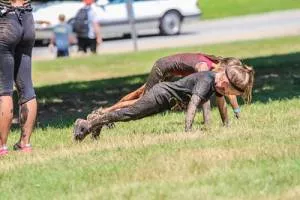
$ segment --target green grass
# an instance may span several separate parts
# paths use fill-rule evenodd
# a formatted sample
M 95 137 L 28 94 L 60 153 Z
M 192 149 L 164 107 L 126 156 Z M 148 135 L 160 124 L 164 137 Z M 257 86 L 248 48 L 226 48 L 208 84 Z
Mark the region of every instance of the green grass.
M 258 40 L 243 42 L 238 42 L 226 44 L 204 45 L 178 48 L 160 49 L 148 51 L 143 51 L 136 53 L 121 53 L 116 56 L 116 55 L 107 54 L 73 59 L 61 59 L 45 61 L 35 61 L 33 64 L 33 78 L 36 86 L 40 86 L 57 83 L 58 84 L 73 81 L 82 81 L 104 79 L 115 77 L 123 77 L 148 73 L 152 67 L 153 64 L 158 58 L 172 54 L 183 52 L 204 52 L 209 54 L 213 54 L 225 56 L 235 56 L 241 58 L 245 58 L 247 63 L 256 65 L 255 60 L 267 55 L 268 56 L 275 54 L 287 54 L 300 51 L 300 36 L 295 37 L 279 38 L 264 40 Z M 272 60 L 265 60 L 266 63 L 274 62 L 272 57 L 269 58 Z M 283 57 L 283 62 L 286 62 Z
M 9 156 L 0 159 L 0 199 L 154 199 L 281 199 L 300 199 L 300 125 L 299 121 L 300 111 L 300 53 L 299 36 L 274 39 L 175 49 L 166 49 L 117 55 L 104 55 L 73 59 L 61 59 L 53 61 L 34 61 L 34 76 L 39 103 L 38 126 L 32 138 L 35 152 L 27 155 L 11 152 Z M 95 142 L 88 138 L 81 144 L 73 143 L 71 139 L 72 125 L 76 117 L 83 117 L 94 108 L 111 104 L 128 92 L 140 86 L 145 80 L 153 62 L 161 56 L 184 51 L 203 51 L 219 55 L 241 57 L 245 63 L 255 66 L 256 78 L 254 93 L 254 102 L 249 106 L 242 106 L 242 116 L 240 120 L 234 120 L 230 109 L 231 123 L 229 128 L 222 128 L 217 110 L 213 108 L 213 121 L 211 126 L 202 129 L 202 116 L 197 114 L 193 133 L 184 133 L 184 112 L 168 112 L 136 121 L 124 123 L 117 123 L 114 129 L 103 129 L 100 140 Z M 9 137 L 9 147 L 18 139 L 18 127 L 15 127 Z M 67 74 L 75 74 L 76 80 L 69 82 L 73 79 Z
M 201 9 L 203 13 L 203 18 L 206 19 L 220 18 L 234 16 L 262 13 L 266 12 L 283 10 L 296 9 L 300 9 L 300 2 L 297 0 L 198 0 L 198 4 Z

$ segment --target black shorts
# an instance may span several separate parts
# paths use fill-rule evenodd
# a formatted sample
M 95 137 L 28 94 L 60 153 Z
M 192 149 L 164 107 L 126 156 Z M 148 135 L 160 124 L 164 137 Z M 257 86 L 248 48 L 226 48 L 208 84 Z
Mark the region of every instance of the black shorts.
M 21 13 L 21 17 L 16 15 L 13 11 L 0 18 L 0 85 L 0 96 L 12 95 L 14 82 L 19 95 L 19 103 L 21 104 L 35 98 L 35 93 L 33 87 L 31 74 L 31 70 L 32 66 L 31 63 L 32 49 L 34 44 L 35 34 L 34 23 L 32 13 L 30 12 Z
M 69 50 L 68 49 L 60 50 L 58 48 L 57 53 L 57 57 L 65 57 L 69 56 Z
M 92 53 L 96 53 L 97 47 L 97 43 L 96 39 L 84 38 L 79 37 L 77 38 L 78 42 L 78 51 L 82 51 L 86 53 L 88 48 L 90 49 Z

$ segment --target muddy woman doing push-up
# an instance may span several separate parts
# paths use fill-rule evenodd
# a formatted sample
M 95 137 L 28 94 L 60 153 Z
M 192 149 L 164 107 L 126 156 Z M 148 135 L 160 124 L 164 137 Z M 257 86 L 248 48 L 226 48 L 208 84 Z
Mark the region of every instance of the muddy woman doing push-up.
M 155 85 L 137 101 L 133 104 L 127 107 L 91 117 L 90 120 L 78 119 L 75 122 L 73 135 L 75 140 L 81 141 L 92 132 L 92 137 L 96 138 L 99 136 L 102 126 L 114 122 L 136 120 L 171 109 L 174 105 L 174 102 L 188 103 L 188 106 L 185 119 L 185 131 L 191 131 L 192 126 L 198 105 L 205 103 L 215 92 L 219 95 L 244 95 L 246 102 L 250 102 L 252 95 L 252 89 L 254 78 L 254 71 L 251 67 L 240 65 L 232 65 L 219 72 L 214 72 L 210 71 L 204 72 L 194 73 L 179 80 L 174 82 L 161 82 Z
M 242 63 L 239 59 L 231 57 L 224 58 L 219 56 L 210 55 L 203 53 L 179 53 L 160 58 L 155 62 L 149 75 L 146 83 L 136 90 L 128 94 L 115 104 L 111 106 L 106 108 L 101 108 L 92 112 L 92 114 L 102 114 L 122 108 L 127 107 L 133 104 L 138 100 L 146 93 L 156 84 L 163 81 L 170 81 L 176 77 L 184 77 L 189 75 L 195 73 L 202 71 L 217 71 L 231 65 L 242 65 Z M 226 95 L 233 109 L 235 115 L 238 119 L 240 114 L 240 109 L 235 95 Z M 210 102 L 208 101 L 202 105 L 203 111 L 204 123 L 209 123 L 210 119 Z M 225 105 L 226 103 L 224 96 L 217 96 L 216 99 L 219 109 Z M 226 124 L 228 119 L 222 112 L 224 110 L 220 110 L 222 117 L 223 123 Z

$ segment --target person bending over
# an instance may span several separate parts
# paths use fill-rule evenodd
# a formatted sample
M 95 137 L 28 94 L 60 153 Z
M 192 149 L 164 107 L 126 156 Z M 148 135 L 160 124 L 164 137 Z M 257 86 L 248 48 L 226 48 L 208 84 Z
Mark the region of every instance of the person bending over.
M 191 131 L 192 126 L 198 105 L 205 103 L 215 92 L 221 95 L 243 95 L 248 103 L 251 101 L 251 96 L 254 77 L 254 70 L 250 67 L 239 65 L 233 65 L 220 72 L 202 72 L 194 73 L 186 77 L 174 82 L 163 82 L 156 84 L 143 95 L 140 99 L 130 106 L 99 115 L 95 115 L 91 120 L 77 119 L 75 122 L 73 133 L 74 140 L 78 141 L 82 141 L 88 134 L 92 133 L 92 137 L 99 137 L 99 134 L 95 133 L 94 130 L 101 130 L 102 126 L 114 122 L 136 120 L 171 109 L 174 105 L 175 102 L 188 103 L 188 107 L 185 120 L 185 131 Z

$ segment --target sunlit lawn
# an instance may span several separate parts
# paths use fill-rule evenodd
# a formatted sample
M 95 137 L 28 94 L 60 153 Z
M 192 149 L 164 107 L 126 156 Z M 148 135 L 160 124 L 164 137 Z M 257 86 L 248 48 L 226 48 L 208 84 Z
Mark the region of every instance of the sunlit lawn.
M 218 18 L 243 15 L 262 13 L 274 11 L 280 11 L 294 9 L 300 9 L 300 2 L 297 0 L 198 0 L 198 4 L 203 12 L 203 19 L 207 19 Z
M 117 55 L 103 55 L 74 59 L 63 59 L 52 61 L 42 61 L 34 62 L 34 77 L 39 104 L 38 126 L 32 138 L 34 152 L 28 155 L 12 152 L 5 158 L 0 158 L 0 199 L 180 199 L 300 199 L 300 193 L 300 65 L 300 37 L 285 38 L 195 47 L 168 49 Z M 213 122 L 211 126 L 204 129 L 201 124 L 202 118 L 200 113 L 197 115 L 193 133 L 184 133 L 184 113 L 168 112 L 137 121 L 116 124 L 115 129 L 103 129 L 100 140 L 96 142 L 88 138 L 80 144 L 72 142 L 72 125 L 76 117 L 83 117 L 94 108 L 111 104 L 128 92 L 138 87 L 144 82 L 155 59 L 174 53 L 187 51 L 192 52 L 201 51 L 218 55 L 240 57 L 246 63 L 255 67 L 256 79 L 253 104 L 249 106 L 242 106 L 242 119 L 234 120 L 230 109 L 231 123 L 229 128 L 222 127 L 217 111 L 213 107 Z M 10 147 L 17 140 L 19 127 L 15 126 L 9 138 Z

